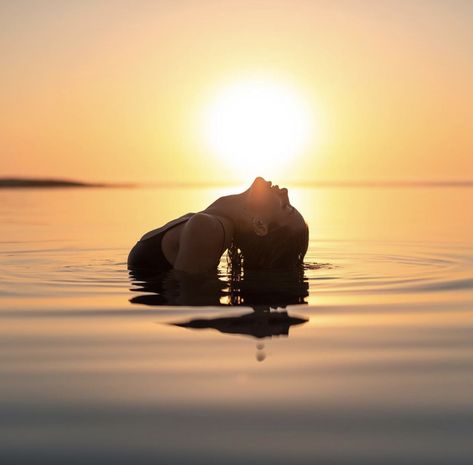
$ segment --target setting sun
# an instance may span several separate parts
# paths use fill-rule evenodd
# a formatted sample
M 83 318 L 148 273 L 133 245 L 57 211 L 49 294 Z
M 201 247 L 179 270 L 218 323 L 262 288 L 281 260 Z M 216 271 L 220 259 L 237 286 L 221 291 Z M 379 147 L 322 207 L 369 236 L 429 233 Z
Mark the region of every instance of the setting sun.
M 217 92 L 204 109 L 202 121 L 202 133 L 206 145 L 215 156 L 222 158 L 237 171 L 246 176 L 262 174 L 273 176 L 279 174 L 285 166 L 301 153 L 316 129 L 311 110 L 305 99 L 288 85 L 268 79 L 260 78 L 253 78 L 235 82 Z

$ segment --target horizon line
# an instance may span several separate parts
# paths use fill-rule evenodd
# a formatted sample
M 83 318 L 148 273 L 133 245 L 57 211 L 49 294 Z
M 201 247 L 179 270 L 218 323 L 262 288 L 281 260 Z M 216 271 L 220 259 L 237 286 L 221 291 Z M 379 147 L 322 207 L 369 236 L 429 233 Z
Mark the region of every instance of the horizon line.
M 0 177 L 0 188 L 42 187 L 45 188 L 51 187 L 112 188 L 141 188 L 145 187 L 158 188 L 177 188 L 220 187 L 240 186 L 244 181 L 171 181 L 151 182 L 147 181 L 143 182 L 98 182 L 77 180 L 69 178 L 51 177 L 21 177 L 9 176 L 7 177 Z M 362 179 L 358 180 L 310 180 L 288 181 L 288 185 L 299 187 L 473 187 L 473 179 L 462 179 L 454 180 L 432 179 L 421 180 L 403 179 L 384 180 Z

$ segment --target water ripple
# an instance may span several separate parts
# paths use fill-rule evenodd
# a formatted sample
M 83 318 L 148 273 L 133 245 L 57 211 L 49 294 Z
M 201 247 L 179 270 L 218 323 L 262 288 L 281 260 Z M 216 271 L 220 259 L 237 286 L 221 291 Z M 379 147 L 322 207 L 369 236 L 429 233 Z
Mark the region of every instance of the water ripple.
M 310 298 L 319 295 L 365 295 L 396 294 L 409 300 L 409 296 L 419 296 L 442 292 L 471 292 L 473 288 L 473 247 L 444 244 L 420 244 L 416 242 L 385 242 L 381 243 L 362 241 L 311 241 L 304 268 L 305 278 L 309 285 Z M 49 248 L 46 243 L 43 249 L 33 242 L 29 244 L 22 243 L 21 250 L 6 249 L 2 254 L 3 263 L 0 284 L 0 297 L 25 297 L 46 296 L 50 294 L 73 297 L 85 294 L 125 294 L 129 292 L 130 283 L 125 261 L 127 251 L 120 249 L 85 249 L 66 247 Z M 220 276 L 224 281 L 229 276 L 222 260 Z

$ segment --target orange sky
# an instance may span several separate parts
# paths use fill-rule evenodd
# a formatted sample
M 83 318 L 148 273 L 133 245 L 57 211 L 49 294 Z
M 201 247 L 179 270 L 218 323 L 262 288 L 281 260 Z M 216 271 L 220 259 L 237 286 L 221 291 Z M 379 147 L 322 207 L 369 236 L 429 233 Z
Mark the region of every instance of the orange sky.
M 35 2 L 12 0 L 0 3 L 0 52 L 2 59 L 0 74 L 0 176 L 50 176 L 102 181 L 141 181 L 145 182 L 242 180 L 242 172 L 233 173 L 229 162 L 213 155 L 196 135 L 196 115 L 217 90 L 244 75 L 267 75 L 289 82 L 314 110 L 318 117 L 317 137 L 295 158 L 288 161 L 282 175 L 287 182 L 320 180 L 473 179 L 473 2 L 467 0 L 435 1 L 308 1 L 292 0 L 250 1 L 51 1 Z

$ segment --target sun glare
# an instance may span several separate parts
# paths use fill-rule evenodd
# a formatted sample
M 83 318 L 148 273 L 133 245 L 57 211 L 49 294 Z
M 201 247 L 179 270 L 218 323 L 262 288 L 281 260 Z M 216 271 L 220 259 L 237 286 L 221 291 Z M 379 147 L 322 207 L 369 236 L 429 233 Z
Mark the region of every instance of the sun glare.
M 273 80 L 255 78 L 236 82 L 218 92 L 205 108 L 202 121 L 203 125 L 202 131 L 206 145 L 215 156 L 222 158 L 238 173 L 248 177 L 257 175 L 276 176 L 299 155 L 306 146 L 315 129 L 312 113 L 305 99 L 289 86 Z

